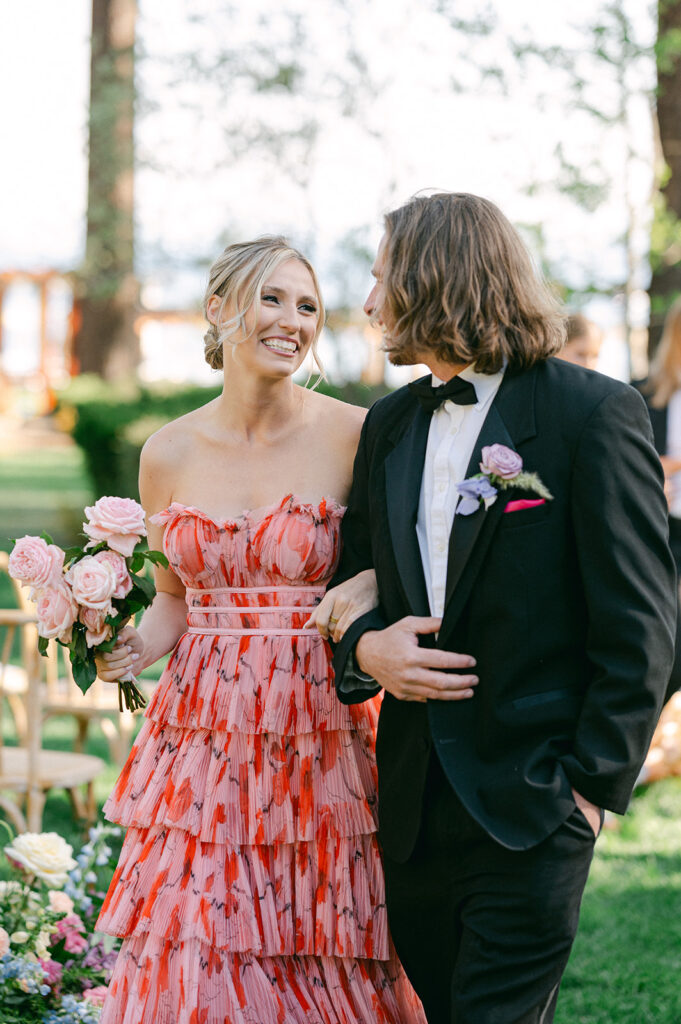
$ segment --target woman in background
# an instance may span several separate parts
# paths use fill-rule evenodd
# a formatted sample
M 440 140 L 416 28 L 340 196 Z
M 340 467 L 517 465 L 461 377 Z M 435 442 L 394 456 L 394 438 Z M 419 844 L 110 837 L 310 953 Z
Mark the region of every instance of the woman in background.
M 677 299 L 670 309 L 665 320 L 661 341 L 651 363 L 648 379 L 638 385 L 648 405 L 654 437 L 654 442 L 665 472 L 666 489 L 670 512 L 670 543 L 677 567 L 677 572 L 681 572 L 681 299 Z
M 346 708 L 335 696 L 328 643 L 317 631 L 304 628 L 338 562 L 340 527 L 364 411 L 294 384 L 293 375 L 314 348 L 325 318 L 317 280 L 310 263 L 281 237 L 228 246 L 211 269 L 204 309 L 209 323 L 205 355 L 212 368 L 226 368 L 220 397 L 163 428 L 144 445 L 139 490 L 150 520 L 149 546 L 165 548 L 170 569 L 157 571 L 157 596 L 137 632 L 128 626 L 124 646 L 97 662 L 101 678 L 115 681 L 129 666 L 138 670 L 173 651 L 146 713 L 147 720 L 105 810 L 109 818 L 128 827 L 123 851 L 100 917 L 99 929 L 124 938 L 101 1020 L 105 1024 L 425 1024 L 425 1017 L 390 946 L 376 829 L 374 735 L 378 709 L 373 702 Z M 327 594 L 325 612 L 333 636 L 376 601 L 374 575 Z

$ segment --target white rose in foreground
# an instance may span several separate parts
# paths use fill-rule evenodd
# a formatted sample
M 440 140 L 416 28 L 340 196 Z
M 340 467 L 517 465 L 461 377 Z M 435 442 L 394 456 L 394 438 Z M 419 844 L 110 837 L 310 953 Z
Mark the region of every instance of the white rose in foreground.
M 55 833 L 27 833 L 19 834 L 5 849 L 5 853 L 10 861 L 28 873 L 34 875 L 43 881 L 51 888 L 61 888 L 66 883 L 68 872 L 76 867 L 76 862 L 72 857 L 72 848 L 62 837 Z
M 10 939 L 8 934 L 4 928 L 0 927 L 0 958 L 4 957 L 9 951 L 10 947 Z

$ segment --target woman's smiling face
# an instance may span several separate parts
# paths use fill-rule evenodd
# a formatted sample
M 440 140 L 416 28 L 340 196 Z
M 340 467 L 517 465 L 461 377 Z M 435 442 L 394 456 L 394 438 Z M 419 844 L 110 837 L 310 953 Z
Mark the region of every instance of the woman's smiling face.
M 234 345 L 237 361 L 254 372 L 268 376 L 289 376 L 299 368 L 307 354 L 315 337 L 319 318 L 319 302 L 312 276 L 306 266 L 294 257 L 277 266 L 262 286 L 260 296 L 244 314 L 245 329 L 237 332 L 225 343 Z M 228 320 L 236 314 L 236 304 L 229 301 L 222 318 Z M 216 314 L 221 300 L 215 295 L 209 304 L 209 311 L 214 298 Z M 230 362 L 224 359 L 225 368 Z

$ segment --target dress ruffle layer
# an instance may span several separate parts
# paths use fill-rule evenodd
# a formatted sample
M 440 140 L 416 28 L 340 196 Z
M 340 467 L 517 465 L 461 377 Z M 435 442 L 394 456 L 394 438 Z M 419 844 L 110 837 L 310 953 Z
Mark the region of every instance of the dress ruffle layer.
M 379 707 L 372 702 L 347 706 L 338 702 L 333 685 L 328 647 L 321 637 L 311 634 L 303 637 L 257 636 L 213 636 L 186 634 L 180 638 L 145 714 L 149 719 L 189 729 L 209 729 L 223 732 L 272 733 L 282 736 L 303 734 L 318 730 L 363 729 L 375 732 Z
M 178 829 L 129 829 L 118 866 L 97 926 L 106 932 L 123 936 L 151 934 L 177 942 L 193 939 L 210 944 L 213 948 L 271 956 L 296 954 L 387 959 L 389 955 L 382 866 L 375 836 L 339 837 L 319 835 L 314 842 L 233 848 L 203 842 Z
M 323 731 L 290 737 L 274 735 L 215 732 L 204 729 L 192 731 L 148 721 L 141 730 L 128 762 L 105 808 L 106 815 L 124 826 L 149 827 L 156 825 L 179 828 L 208 842 L 232 845 L 285 843 L 314 840 L 317 835 L 332 833 L 341 837 L 375 832 L 375 765 L 371 732 Z
M 121 1013 L 114 1017 L 107 1002 L 100 1024 L 207 1024 L 392 1024 L 426 1024 L 418 1001 L 396 962 L 311 957 L 261 958 L 246 954 L 225 955 L 222 951 L 164 941 L 152 937 L 129 940 L 120 956 L 109 989 Z

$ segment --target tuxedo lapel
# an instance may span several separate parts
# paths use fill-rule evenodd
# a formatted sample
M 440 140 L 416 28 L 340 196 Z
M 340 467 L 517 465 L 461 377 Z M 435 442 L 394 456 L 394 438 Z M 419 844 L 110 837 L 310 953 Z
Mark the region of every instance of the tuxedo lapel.
M 509 494 L 500 491 L 496 501 L 487 509 L 482 508 L 468 516 L 455 514 L 450 537 L 443 623 L 437 645 L 446 643 L 447 636 L 460 614 L 495 529 L 499 523 Z M 536 433 L 534 411 L 534 372 L 528 371 L 522 374 L 509 375 L 505 378 L 483 424 L 467 468 L 466 478 L 479 473 L 483 447 L 495 444 L 502 444 L 514 449 L 522 442 Z
M 390 533 L 395 559 L 404 591 L 413 614 L 427 617 L 430 612 L 425 580 L 416 530 L 416 524 L 426 448 L 431 417 L 418 405 L 412 422 L 385 460 L 385 483 Z

